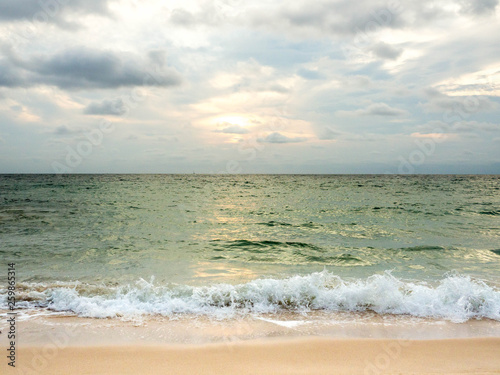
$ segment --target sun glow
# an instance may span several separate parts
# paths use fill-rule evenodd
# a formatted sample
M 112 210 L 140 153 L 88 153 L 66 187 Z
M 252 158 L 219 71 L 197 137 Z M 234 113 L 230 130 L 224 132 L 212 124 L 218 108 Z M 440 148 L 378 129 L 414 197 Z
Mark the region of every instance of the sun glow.
M 245 117 L 239 116 L 223 116 L 221 117 L 217 117 L 213 119 L 213 123 L 217 125 L 220 124 L 226 124 L 237 125 L 243 127 L 250 125 L 250 121 Z

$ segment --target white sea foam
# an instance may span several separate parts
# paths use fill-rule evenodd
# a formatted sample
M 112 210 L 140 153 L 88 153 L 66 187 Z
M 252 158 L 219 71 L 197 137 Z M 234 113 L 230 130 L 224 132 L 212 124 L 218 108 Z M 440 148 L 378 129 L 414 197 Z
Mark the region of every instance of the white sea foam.
M 260 317 L 257 317 L 257 319 L 280 326 L 288 328 L 295 328 L 305 324 L 311 323 L 310 322 L 305 320 L 301 321 L 292 320 L 284 321 L 280 320 L 268 319 Z
M 36 295 L 44 294 L 46 300 L 22 301 L 20 307 L 42 306 L 58 312 L 65 311 L 74 313 L 82 317 L 105 318 L 151 315 L 174 316 L 178 314 L 200 314 L 220 319 L 249 314 L 270 313 L 284 311 L 308 312 L 313 310 L 334 311 L 373 311 L 380 314 L 403 314 L 420 317 L 436 318 L 462 322 L 472 319 L 488 318 L 500 321 L 500 290 L 468 276 L 450 275 L 435 284 L 403 281 L 394 277 L 388 272 L 359 280 L 345 280 L 327 271 L 301 276 L 295 276 L 284 279 L 259 279 L 240 285 L 219 284 L 200 287 L 181 286 L 173 287 L 159 286 L 141 279 L 134 285 L 108 288 L 84 287 L 80 284 L 74 287 L 61 286 L 49 287 Z M 4 291 L 0 291 L 0 308 L 7 306 Z

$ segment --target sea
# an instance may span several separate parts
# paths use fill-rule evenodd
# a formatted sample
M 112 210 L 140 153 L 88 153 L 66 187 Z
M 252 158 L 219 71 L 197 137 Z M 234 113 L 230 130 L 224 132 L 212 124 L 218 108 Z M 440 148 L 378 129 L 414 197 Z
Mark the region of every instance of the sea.
M 0 175 L 0 311 L 5 317 L 8 308 L 7 265 L 15 263 L 16 285 L 16 311 L 27 319 L 40 315 L 119 320 L 161 317 L 173 320 L 183 316 L 201 316 L 218 321 L 263 316 L 331 314 L 363 314 L 416 318 L 462 323 L 472 320 L 500 321 L 500 175 L 226 175 L 172 174 L 150 175 L 107 175 Z

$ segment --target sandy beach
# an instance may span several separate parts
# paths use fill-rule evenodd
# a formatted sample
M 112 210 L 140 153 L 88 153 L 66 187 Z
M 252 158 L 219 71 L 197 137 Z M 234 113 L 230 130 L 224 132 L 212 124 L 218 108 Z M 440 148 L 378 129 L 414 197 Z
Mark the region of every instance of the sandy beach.
M 68 375 L 169 374 L 351 374 L 486 374 L 500 373 L 500 346 L 499 323 L 492 321 L 473 321 L 459 324 L 422 319 L 417 321 L 395 317 L 359 316 L 351 321 L 341 320 L 342 315 L 337 316 L 335 321 L 318 315 L 300 319 L 297 314 L 256 319 L 250 318 L 217 322 L 209 319 L 189 318 L 175 320 L 151 319 L 141 322 L 126 322 L 115 319 L 89 319 L 73 317 L 40 317 L 19 321 L 20 334 L 16 349 L 16 367 L 2 366 L 2 374 Z M 4 339 L 1 347 L 8 347 Z
M 43 346 L 22 348 L 18 353 L 19 361 L 16 369 L 9 369 L 4 373 L 49 375 L 118 374 L 241 374 L 416 374 L 487 374 L 500 373 L 500 338 L 477 338 L 469 339 L 404 341 L 400 340 L 346 339 L 306 338 L 302 339 L 280 339 L 204 345 L 108 346 L 82 346 L 51 350 Z

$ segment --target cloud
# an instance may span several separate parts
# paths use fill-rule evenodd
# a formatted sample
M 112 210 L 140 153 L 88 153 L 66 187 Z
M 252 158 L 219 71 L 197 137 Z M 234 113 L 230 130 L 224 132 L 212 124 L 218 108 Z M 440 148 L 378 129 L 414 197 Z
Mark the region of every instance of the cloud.
M 101 102 L 94 102 L 89 104 L 84 110 L 84 114 L 95 115 L 112 115 L 119 116 L 123 115 L 127 113 L 128 109 L 123 100 L 119 98 L 114 100 L 105 100 Z
M 221 133 L 232 134 L 245 134 L 249 133 L 248 129 L 236 124 L 231 124 L 226 122 L 218 125 L 224 125 L 224 128 L 219 130 L 215 130 L 215 132 Z
M 395 60 L 402 54 L 403 50 L 400 48 L 395 47 L 383 42 L 382 42 L 375 44 L 371 49 L 371 51 L 378 57 L 384 59 Z
M 23 72 L 19 70 L 12 64 L 6 59 L 0 59 L 0 87 L 19 87 L 24 85 L 25 77 L 23 77 Z
M 328 34 L 339 36 L 365 36 L 374 32 L 386 29 L 418 28 L 443 19 L 450 19 L 459 15 L 463 16 L 489 14 L 494 13 L 498 0 L 453 0 L 456 6 L 452 6 L 447 2 L 440 3 L 433 0 L 424 0 L 409 3 L 389 2 L 382 0 L 319 0 L 314 2 L 300 0 L 293 2 L 275 2 L 264 7 L 258 6 L 248 6 L 240 1 L 238 5 L 227 4 L 223 1 L 212 2 L 204 1 L 199 2 L 197 9 L 175 8 L 169 13 L 169 22 L 174 25 L 192 29 L 197 26 L 222 27 L 229 25 L 246 26 L 250 28 L 263 28 L 290 34 L 301 38 Z
M 478 133 L 483 132 L 490 133 L 500 132 L 500 124 L 496 123 L 487 122 L 471 121 L 456 121 L 447 123 L 443 121 L 431 121 L 423 125 L 416 127 L 420 131 L 414 134 L 439 133 L 465 133 L 469 136 L 473 133 Z
M 0 2 L 0 22 L 16 22 L 29 21 L 36 25 L 46 23 L 52 23 L 64 28 L 75 28 L 78 19 L 83 15 L 91 14 L 98 15 L 109 15 L 109 3 L 114 0 L 22 0 L 4 1 Z M 75 16 L 71 21 L 70 16 Z
M 197 17 L 197 14 L 194 14 L 184 9 L 179 8 L 175 9 L 171 12 L 170 18 L 170 22 L 174 24 L 187 27 L 204 22 L 204 17 Z M 206 20 L 211 19 L 207 18 Z
M 10 107 L 10 109 L 16 112 L 22 112 L 24 108 L 22 107 L 24 106 L 18 105 L 14 105 Z
M 310 80 L 318 80 L 324 78 L 324 77 L 320 72 L 312 70 L 302 68 L 297 71 L 297 74 L 303 78 Z
M 60 135 L 68 135 L 78 133 L 78 131 L 71 129 L 64 125 L 60 125 L 62 126 L 58 126 L 53 132 L 53 134 Z
M 313 2 L 304 1 L 292 3 L 286 3 L 271 10 L 255 12 L 249 16 L 253 26 L 278 28 L 293 32 L 300 32 L 308 34 L 318 32 L 339 35 L 352 35 L 370 29 L 398 28 L 404 26 L 403 20 L 395 9 L 391 9 L 382 1 L 359 1 L 355 2 L 348 0 L 329 0 Z
M 321 0 L 313 2 L 303 0 L 294 2 L 281 2 L 275 6 L 267 7 L 263 10 L 252 10 L 246 13 L 246 18 L 252 27 L 256 27 L 277 30 L 301 38 L 319 36 L 327 34 L 338 37 L 353 36 L 358 39 L 365 39 L 376 32 L 388 29 L 396 30 L 412 28 L 416 29 L 424 27 L 432 23 L 454 18 L 460 15 L 466 16 L 480 14 L 493 13 L 497 0 L 454 0 L 460 6 L 452 6 L 447 2 L 437 2 L 433 0 L 423 0 L 416 2 L 388 2 L 384 0 Z M 240 18 L 240 23 L 246 20 Z
M 350 133 L 352 134 L 347 134 L 343 137 L 345 140 L 359 142 L 373 142 L 380 141 L 381 137 L 380 135 L 376 134 L 365 133 L 361 134 L 356 134 Z
M 151 61 L 155 64 L 159 66 L 163 66 L 166 65 L 167 59 L 166 61 L 167 56 L 165 55 L 167 55 L 165 50 L 151 50 L 153 51 L 149 51 L 148 56 Z
M 384 103 L 375 103 L 360 111 L 359 114 L 367 116 L 373 115 L 378 116 L 391 116 L 389 117 L 397 116 L 401 116 L 407 114 L 407 112 L 403 110 L 396 108 L 391 107 Z
M 462 5 L 461 13 L 465 14 L 469 14 L 471 13 L 477 15 L 482 15 L 487 14 L 494 13 L 495 9 L 498 4 L 498 0 L 462 0 L 458 2 Z
M 329 125 L 321 129 L 319 132 L 318 138 L 322 140 L 333 140 L 338 138 L 344 133 L 337 131 L 334 127 Z
M 85 48 L 75 48 L 47 56 L 36 56 L 26 60 L 21 60 L 11 52 L 7 57 L 8 65 L 5 60 L 0 60 L 0 86 L 15 87 L 27 87 L 42 84 L 56 86 L 63 89 L 70 89 L 74 90 L 81 89 L 112 88 L 142 86 L 153 86 L 166 87 L 179 85 L 181 81 L 180 75 L 172 68 L 164 66 L 159 66 L 134 54 Z
M 482 96 L 449 96 L 441 93 L 435 89 L 427 89 L 426 93 L 428 97 L 428 102 L 422 105 L 423 109 L 427 112 L 452 112 L 451 115 L 455 115 L 461 117 L 461 119 L 475 113 L 482 111 L 488 111 L 497 108 L 497 104 L 491 101 L 488 97 Z
M 348 0 L 321 0 L 313 2 L 303 0 L 292 3 L 280 2 L 263 7 L 255 6 L 250 7 L 240 2 L 237 6 L 229 4 L 224 6 L 224 1 L 211 2 L 203 1 L 197 9 L 176 8 L 171 11 L 169 17 L 169 22 L 174 25 L 189 28 L 200 26 L 219 27 L 230 24 L 239 26 L 244 25 L 250 28 L 262 28 L 299 33 L 305 36 L 317 32 L 341 35 L 355 35 L 359 30 L 376 25 L 379 29 L 388 28 L 399 28 L 404 26 L 403 19 L 399 16 L 400 8 L 389 6 L 385 0 L 362 0 L 355 2 Z
M 295 137 L 291 138 L 281 134 L 281 133 L 277 132 L 273 132 L 265 137 L 266 138 L 259 138 L 257 141 L 261 143 L 277 143 L 281 144 L 286 143 L 294 143 L 303 142 L 307 140 L 306 138 L 300 137 Z
M 0 101 L 0 131 L 9 146 L 8 152 L 0 147 L 0 160 L 13 160 L 1 166 L 15 170 L 24 156 L 42 158 L 48 167 L 70 142 L 81 137 L 96 119 L 90 116 L 127 116 L 127 121 L 120 121 L 120 132 L 106 147 L 83 164 L 85 171 L 138 171 L 146 164 L 154 171 L 200 171 L 222 170 L 235 153 L 252 141 L 273 149 L 259 154 L 253 163 L 242 163 L 243 172 L 287 172 L 292 164 L 303 169 L 329 173 L 331 160 L 347 165 L 343 171 L 358 171 L 366 163 L 390 163 L 400 155 L 409 156 L 415 141 L 427 143 L 431 134 L 443 133 L 454 142 L 443 142 L 428 163 L 454 163 L 459 168 L 458 150 L 470 149 L 480 159 L 490 162 L 498 159 L 498 122 L 500 97 L 499 84 L 500 24 L 486 17 L 498 10 L 497 1 L 427 0 L 400 3 L 400 8 L 387 14 L 388 0 L 307 0 L 245 3 L 240 0 L 199 0 L 178 3 L 175 13 L 151 0 L 142 3 L 112 0 L 97 2 L 93 0 L 11 0 L 12 10 L 29 14 L 19 4 L 67 2 L 68 8 L 46 22 L 32 24 L 30 15 L 23 21 L 12 13 L 0 12 L 3 43 L 15 47 L 0 50 L 0 91 L 6 99 Z M 173 89 L 182 80 L 183 85 L 177 89 L 140 90 L 149 96 L 132 107 L 126 98 L 134 87 L 160 86 Z M 154 160 L 142 157 L 148 149 L 161 149 L 165 156 Z M 344 53 L 343 45 L 351 46 L 362 53 L 351 58 Z M 37 30 L 32 38 L 15 38 L 28 28 Z M 186 164 L 171 162 L 174 155 L 184 155 Z M 434 93 L 422 94 L 425 87 L 435 87 Z M 68 33 L 60 28 L 82 26 Z M 131 134 L 138 137 L 136 142 L 126 141 Z M 435 127 L 422 128 L 436 119 Z M 477 107 L 467 96 L 478 99 Z
M 438 133 L 422 133 L 416 132 L 409 135 L 413 138 L 424 138 L 438 140 L 444 140 L 450 136 L 450 134 Z
M 353 116 L 351 115 L 360 116 L 369 116 L 392 117 L 397 117 L 407 115 L 408 113 L 407 111 L 396 108 L 390 106 L 385 103 L 374 103 L 363 109 L 359 109 L 354 111 L 337 111 L 337 114 L 341 116 Z
M 482 131 L 491 132 L 495 132 L 500 131 L 500 124 L 491 123 L 487 122 L 467 121 L 463 121 L 453 124 L 453 130 L 459 132 Z
M 231 7 L 231 5 L 223 6 L 225 1 L 217 1 L 213 2 L 209 1 L 203 1 L 197 11 L 189 11 L 182 8 L 176 8 L 171 11 L 169 21 L 175 25 L 190 28 L 201 25 L 208 26 L 218 26 L 230 22 L 234 22 L 237 20 L 233 17 L 237 12 L 233 11 L 236 10 L 238 6 Z

